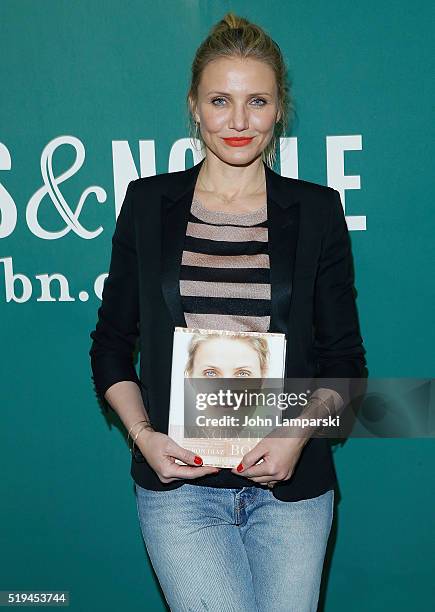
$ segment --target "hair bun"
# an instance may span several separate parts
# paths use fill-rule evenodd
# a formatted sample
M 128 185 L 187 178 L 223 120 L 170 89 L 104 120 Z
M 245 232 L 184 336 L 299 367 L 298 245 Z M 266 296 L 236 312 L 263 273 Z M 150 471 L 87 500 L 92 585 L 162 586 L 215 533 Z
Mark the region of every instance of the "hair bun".
M 241 29 L 246 26 L 250 24 L 250 23 L 246 18 L 238 16 L 233 12 L 230 11 L 222 18 L 221 23 L 225 23 L 230 29 Z

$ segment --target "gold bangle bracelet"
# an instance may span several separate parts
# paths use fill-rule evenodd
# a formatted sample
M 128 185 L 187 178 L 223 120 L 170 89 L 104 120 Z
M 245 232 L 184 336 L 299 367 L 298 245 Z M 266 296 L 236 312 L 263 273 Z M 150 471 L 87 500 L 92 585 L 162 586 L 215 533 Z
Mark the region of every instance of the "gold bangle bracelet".
M 135 426 L 141 423 L 145 423 L 149 422 L 145 419 L 143 420 L 141 420 L 133 424 L 129 429 L 127 439 L 127 445 L 129 445 L 129 441 L 130 435 L 132 431 Z
M 135 452 L 134 451 L 134 447 L 136 446 L 136 441 L 139 435 L 142 431 L 146 429 L 150 429 L 153 431 L 155 431 L 153 427 L 147 421 L 146 424 L 142 425 L 142 426 L 138 431 L 135 436 L 134 439 L 132 437 L 132 442 L 131 453 Z
M 310 399 L 310 402 L 317 401 L 321 403 L 321 404 L 325 406 L 328 413 L 328 415 L 332 417 L 332 415 L 328 406 L 326 402 L 320 398 L 315 396 Z

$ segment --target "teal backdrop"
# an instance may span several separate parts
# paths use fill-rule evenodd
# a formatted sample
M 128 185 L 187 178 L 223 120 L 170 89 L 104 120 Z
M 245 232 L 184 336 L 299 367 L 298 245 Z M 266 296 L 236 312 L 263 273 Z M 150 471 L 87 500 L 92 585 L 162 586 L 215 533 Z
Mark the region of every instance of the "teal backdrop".
M 1 476 L 2 485 L 0 590 L 69 590 L 73 611 L 166 610 L 142 543 L 130 474 L 130 456 L 120 422 L 102 412 L 94 394 L 88 353 L 111 249 L 111 236 L 129 179 L 188 167 L 195 161 L 189 149 L 185 100 L 194 52 L 213 24 L 230 9 L 263 26 L 279 44 L 289 66 L 297 115 L 276 167 L 277 172 L 340 188 L 350 229 L 356 273 L 357 301 L 370 376 L 432 377 L 434 373 L 434 231 L 433 178 L 434 15 L 433 2 L 385 1 L 228 1 L 3 0 L 0 4 L 1 92 L 0 173 Z M 341 491 L 323 579 L 320 609 L 333 612 L 428 610 L 434 602 L 435 489 L 434 484 L 435 443 L 433 439 L 354 439 L 333 448 Z

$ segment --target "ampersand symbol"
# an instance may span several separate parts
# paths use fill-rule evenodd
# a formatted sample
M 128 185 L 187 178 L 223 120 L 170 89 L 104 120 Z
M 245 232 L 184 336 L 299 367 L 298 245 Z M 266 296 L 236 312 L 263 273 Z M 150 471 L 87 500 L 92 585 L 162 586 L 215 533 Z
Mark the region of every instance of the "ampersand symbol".
M 69 207 L 58 186 L 75 174 L 83 165 L 85 157 L 85 148 L 80 140 L 72 136 L 61 136 L 48 143 L 41 154 L 41 172 L 44 184 L 30 199 L 26 211 L 26 221 L 33 234 L 43 239 L 50 240 L 61 238 L 72 230 L 83 239 L 93 239 L 103 231 L 102 225 L 93 231 L 89 231 L 80 224 L 79 219 L 82 208 L 89 194 L 94 193 L 98 202 L 103 203 L 107 198 L 106 190 L 98 186 L 88 187 L 81 195 L 78 203 L 74 211 Z M 49 231 L 41 227 L 38 220 L 38 212 L 40 204 L 47 194 L 65 223 L 64 229 L 57 231 Z M 54 176 L 52 165 L 53 154 L 57 148 L 64 145 L 70 145 L 74 147 L 76 154 L 76 158 L 72 166 L 58 177 Z

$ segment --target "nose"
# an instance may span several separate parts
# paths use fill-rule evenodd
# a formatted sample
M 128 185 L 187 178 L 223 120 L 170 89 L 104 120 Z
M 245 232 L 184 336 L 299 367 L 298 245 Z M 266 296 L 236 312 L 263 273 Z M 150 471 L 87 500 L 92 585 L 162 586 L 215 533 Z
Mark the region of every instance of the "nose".
M 237 131 L 246 131 L 249 127 L 249 123 L 247 110 L 243 104 L 233 104 L 231 115 L 228 127 Z

